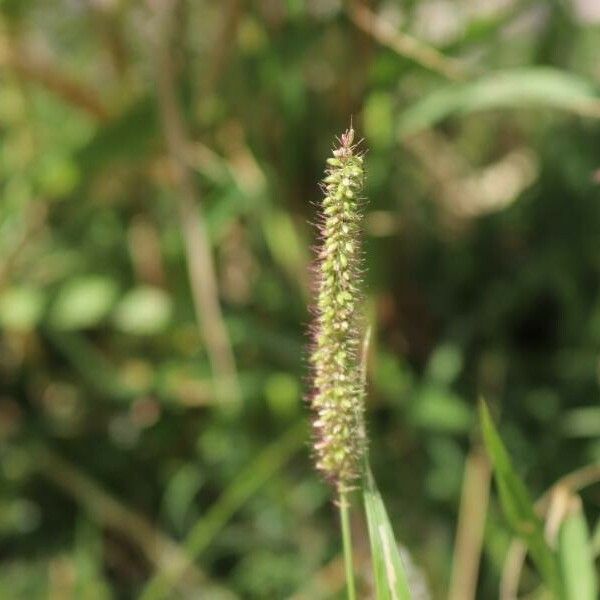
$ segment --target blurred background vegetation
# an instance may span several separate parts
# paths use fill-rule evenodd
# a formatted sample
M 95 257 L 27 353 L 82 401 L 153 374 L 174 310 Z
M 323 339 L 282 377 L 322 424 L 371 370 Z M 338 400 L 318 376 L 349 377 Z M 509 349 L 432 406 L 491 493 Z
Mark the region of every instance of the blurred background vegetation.
M 374 330 L 370 362 L 368 412 L 373 470 L 421 585 L 436 599 L 456 590 L 456 578 L 474 586 L 482 528 L 481 568 L 476 583 L 477 598 L 496 598 L 510 536 L 493 495 L 487 505 L 489 474 L 475 426 L 476 397 L 483 395 L 492 403 L 515 462 L 536 496 L 567 473 L 600 461 L 600 61 L 600 5 L 593 0 L 416 0 L 344 3 L 340 0 L 0 0 L 0 596 L 4 598 L 132 598 L 158 575 L 175 583 L 162 590 L 168 598 L 342 598 L 344 585 L 337 518 L 328 489 L 312 471 L 304 397 L 311 248 L 322 167 L 332 142 L 352 118 L 369 154 L 365 231 L 367 307 Z M 353 527 L 363 584 L 361 597 L 369 597 L 367 537 L 358 512 Z M 587 516 L 599 547 L 600 489 L 584 490 Z M 195 557 L 194 568 L 184 569 L 186 553 Z

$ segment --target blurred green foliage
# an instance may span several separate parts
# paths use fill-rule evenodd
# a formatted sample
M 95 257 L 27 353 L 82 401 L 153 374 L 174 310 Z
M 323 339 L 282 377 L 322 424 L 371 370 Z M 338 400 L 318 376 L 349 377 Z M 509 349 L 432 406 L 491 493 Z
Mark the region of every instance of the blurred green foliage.
M 501 417 L 502 433 L 518 471 L 536 496 L 563 475 L 600 460 L 600 125 L 600 16 L 593 0 L 452 2 L 443 0 L 369 3 L 379 22 L 460 60 L 464 80 L 454 81 L 393 50 L 360 27 L 350 7 L 338 0 L 175 2 L 174 75 L 190 141 L 184 152 L 209 234 L 226 326 L 234 352 L 242 395 L 242 411 L 232 414 L 219 407 L 202 327 L 196 320 L 177 205 L 181 190 L 169 160 L 157 96 L 156 42 L 162 34 L 154 0 L 1 0 L 0 11 L 0 596 L 4 598 L 133 598 L 165 567 L 158 555 L 170 542 L 183 553 L 191 531 L 202 532 L 195 571 L 183 576 L 170 597 L 193 597 L 202 588 L 209 598 L 337 598 L 343 593 L 337 516 L 327 488 L 313 472 L 307 434 L 297 434 L 308 414 L 303 403 L 310 280 L 308 266 L 322 166 L 333 138 L 353 119 L 367 149 L 366 286 L 369 319 L 374 325 L 368 409 L 372 465 L 394 527 L 435 598 L 446 596 L 466 457 L 477 444 L 476 398 L 483 394 Z M 477 598 L 495 598 L 510 533 L 494 498 L 489 507 Z M 582 490 L 586 520 L 598 541 L 598 487 Z M 356 544 L 367 548 L 366 523 L 355 521 Z M 526 566 L 522 589 L 535 588 L 535 572 Z

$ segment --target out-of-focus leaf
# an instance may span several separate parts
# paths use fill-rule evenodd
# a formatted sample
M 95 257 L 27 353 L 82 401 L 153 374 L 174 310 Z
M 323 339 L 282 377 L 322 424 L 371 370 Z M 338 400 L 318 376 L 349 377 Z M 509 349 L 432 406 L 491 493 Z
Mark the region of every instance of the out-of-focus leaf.
M 25 286 L 16 286 L 14 287 L 9 287 L 0 294 L 0 325 L 9 329 L 21 331 L 25 331 L 33 329 L 37 324 L 41 318 L 44 306 L 44 295 L 42 291 L 36 288 Z
M 514 531 L 526 544 L 530 554 L 549 590 L 553 592 L 556 598 L 562 598 L 562 590 L 560 572 L 557 557 L 545 541 L 542 522 L 536 514 L 533 503 L 524 484 L 514 469 L 507 451 L 496 429 L 485 403 L 480 401 L 480 418 L 484 442 L 491 461 L 503 511 L 509 524 Z
M 598 585 L 590 540 L 589 532 L 579 497 L 574 495 L 571 505 L 571 509 L 562 524 L 559 533 L 559 544 L 558 549 L 561 571 L 565 588 L 565 599 L 570 600 L 596 600 L 598 596 Z
M 576 408 L 564 413 L 561 420 L 563 433 L 567 436 L 572 437 L 587 437 L 596 438 L 600 436 L 600 407 L 589 406 L 587 407 Z
M 374 383 L 379 391 L 395 403 L 400 403 L 407 396 L 414 384 L 412 374 L 408 367 L 405 363 L 398 360 L 398 357 L 381 350 L 374 365 Z
M 455 346 L 450 344 L 442 344 L 434 352 L 429 361 L 427 369 L 427 373 L 430 378 L 442 384 L 448 384 L 453 382 L 460 373 L 463 363 L 463 359 L 459 349 Z
M 115 300 L 117 293 L 117 286 L 112 279 L 101 276 L 86 276 L 71 280 L 61 289 L 50 310 L 49 319 L 52 327 L 62 330 L 72 330 L 83 329 L 95 326 L 107 315 Z
M 287 462 L 306 441 L 306 430 L 305 423 L 300 421 L 289 428 L 282 436 L 265 448 L 222 494 L 197 522 L 189 530 L 184 546 L 191 561 L 201 554 L 238 509 Z M 152 600 L 169 597 L 169 592 L 181 571 L 181 567 L 158 574 L 150 580 L 139 597 L 143 600 Z
M 76 159 L 82 171 L 89 175 L 91 172 L 95 172 L 110 164 L 123 160 L 138 160 L 147 156 L 153 141 L 159 133 L 158 120 L 155 107 L 151 100 L 146 98 L 140 101 L 101 129 L 77 154 Z
M 47 197 L 52 197 L 63 196 L 71 192 L 79 182 L 81 177 L 76 165 L 70 157 L 60 155 L 56 153 L 44 157 L 40 164 L 38 176 L 38 183 L 40 187 L 40 191 Z
M 426 482 L 427 493 L 433 498 L 441 500 L 453 501 L 460 492 L 465 460 L 464 452 L 458 440 L 448 436 L 436 435 L 427 443 L 427 451 L 430 461 L 427 471 Z
M 47 338 L 53 345 L 69 362 L 73 368 L 92 389 L 101 396 L 118 401 L 130 401 L 139 390 L 129 388 L 119 379 L 119 374 L 111 363 L 87 339 L 85 335 L 75 332 L 64 332 L 53 330 L 49 330 L 45 332 Z
M 393 126 L 394 122 L 392 97 L 390 93 L 386 92 L 377 92 L 369 95 L 366 101 L 363 113 L 364 127 L 366 136 L 370 143 L 376 148 L 388 146 L 393 140 Z
M 411 595 L 406 572 L 384 504 L 371 472 L 367 467 L 363 491 L 363 496 L 368 525 L 377 600 L 411 600 Z
M 74 595 L 79 598 L 86 599 L 109 600 L 113 597 L 109 583 L 105 580 L 102 560 L 103 556 L 102 534 L 97 525 L 82 517 L 77 524 L 75 545 L 72 557 L 76 574 L 75 590 Z
M 415 426 L 434 431 L 455 432 L 455 433 L 468 431 L 473 423 L 474 413 L 471 408 L 462 398 L 443 388 L 435 386 L 425 386 L 414 399 L 409 412 L 409 418 Z
M 438 89 L 404 111 L 400 118 L 398 133 L 401 138 L 433 126 L 453 114 L 465 114 L 476 111 L 493 109 L 520 108 L 530 106 L 539 106 L 560 109 L 583 115 L 600 117 L 600 94 L 597 86 L 582 77 L 550 67 L 532 67 L 510 70 L 496 71 L 477 80 L 462 84 L 452 84 Z
M 23 498 L 15 498 L 10 500 L 4 499 L 0 500 L 0 535 L 13 534 L 23 534 L 32 532 L 39 526 L 41 519 L 39 506 Z
M 194 502 L 195 497 L 204 483 L 204 478 L 200 469 L 193 463 L 186 463 L 179 468 L 172 476 L 169 480 L 165 489 L 163 503 L 165 512 L 170 521 L 178 532 L 182 533 Z
M 295 414 L 300 405 L 301 390 L 297 379 L 290 374 L 289 373 L 274 373 L 268 377 L 265 383 L 265 398 L 268 405 L 272 412 L 277 416 L 283 418 L 289 418 Z
M 261 214 L 261 222 L 265 239 L 274 260 L 280 264 L 294 283 L 302 285 L 304 282 L 298 277 L 304 275 L 304 270 L 307 263 L 307 258 L 304 243 L 291 217 L 284 212 L 274 207 Z
M 34 599 L 47 597 L 47 565 L 39 561 L 20 559 L 6 560 L 0 575 L 0 597 L 17 599 L 30 598 Z
M 141 286 L 128 292 L 120 301 L 114 310 L 114 321 L 117 327 L 125 332 L 140 335 L 146 335 L 158 333 L 165 328 L 169 321 L 172 309 L 172 304 L 169 296 L 161 289 L 148 286 Z

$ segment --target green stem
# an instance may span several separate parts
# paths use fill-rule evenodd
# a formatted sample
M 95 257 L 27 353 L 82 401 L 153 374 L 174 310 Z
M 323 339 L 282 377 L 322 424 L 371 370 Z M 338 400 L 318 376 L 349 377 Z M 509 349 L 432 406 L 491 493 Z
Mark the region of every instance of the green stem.
M 353 557 L 352 548 L 352 542 L 349 517 L 349 511 L 350 505 L 345 491 L 340 490 L 339 497 L 339 505 L 343 544 L 343 550 L 344 558 L 348 600 L 356 600 L 356 593 L 354 579 Z

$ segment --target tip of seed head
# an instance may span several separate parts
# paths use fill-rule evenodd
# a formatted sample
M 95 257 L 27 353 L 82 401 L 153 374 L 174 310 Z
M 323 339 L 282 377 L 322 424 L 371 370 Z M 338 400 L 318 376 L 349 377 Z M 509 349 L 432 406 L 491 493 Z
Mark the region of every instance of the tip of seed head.
M 353 145 L 352 144 L 354 139 L 354 131 L 351 124 L 351 127 L 341 134 L 341 141 L 342 145 L 344 148 L 348 148 Z

